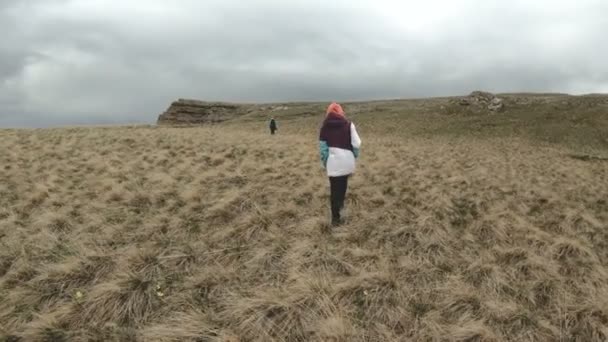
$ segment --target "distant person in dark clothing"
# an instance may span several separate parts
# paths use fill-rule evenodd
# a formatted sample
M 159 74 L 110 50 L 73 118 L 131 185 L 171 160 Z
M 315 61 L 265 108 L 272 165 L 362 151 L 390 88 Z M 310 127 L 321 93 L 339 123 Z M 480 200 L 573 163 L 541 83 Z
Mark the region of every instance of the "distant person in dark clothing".
M 361 144 L 361 140 L 353 123 L 346 119 L 345 114 L 341 106 L 336 103 L 332 103 L 328 108 L 326 112 L 326 117 L 320 130 L 319 147 L 321 160 L 323 165 L 327 172 L 330 181 L 331 201 L 332 225 L 336 226 L 342 224 L 340 211 L 344 206 L 349 176 L 355 172 L 355 161 L 358 157 Z
M 278 127 L 276 121 L 274 118 L 271 118 L 270 121 L 269 126 L 271 134 L 273 136 L 278 129 Z

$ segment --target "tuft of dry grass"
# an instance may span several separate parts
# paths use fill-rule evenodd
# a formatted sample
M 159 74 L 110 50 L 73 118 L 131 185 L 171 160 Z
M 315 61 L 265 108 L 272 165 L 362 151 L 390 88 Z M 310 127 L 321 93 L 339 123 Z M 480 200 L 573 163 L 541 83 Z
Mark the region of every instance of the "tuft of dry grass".
M 346 225 L 335 230 L 328 227 L 328 182 L 318 161 L 314 118 L 282 124 L 281 134 L 271 137 L 251 122 L 202 128 L 132 127 L 0 131 L 0 229 L 0 341 L 394 341 L 407 340 L 470 341 L 606 341 L 608 337 L 608 170 L 602 161 L 570 158 L 576 148 L 508 137 L 496 138 L 386 135 L 382 125 L 364 121 L 360 128 L 364 146 L 356 175 L 352 177 L 346 207 Z

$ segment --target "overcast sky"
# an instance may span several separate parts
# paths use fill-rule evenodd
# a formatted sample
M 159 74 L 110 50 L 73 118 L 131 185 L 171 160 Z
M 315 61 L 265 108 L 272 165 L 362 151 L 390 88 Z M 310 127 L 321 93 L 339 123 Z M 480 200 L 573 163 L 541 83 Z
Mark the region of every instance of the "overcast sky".
M 299 0 L 0 0 L 0 127 L 154 122 L 171 101 L 180 97 L 207 100 L 262 102 L 300 100 L 355 100 L 465 94 L 477 89 L 493 91 L 550 91 L 575 93 L 608 92 L 608 1 L 600 0 L 414 0 L 367 0 L 333 1 Z

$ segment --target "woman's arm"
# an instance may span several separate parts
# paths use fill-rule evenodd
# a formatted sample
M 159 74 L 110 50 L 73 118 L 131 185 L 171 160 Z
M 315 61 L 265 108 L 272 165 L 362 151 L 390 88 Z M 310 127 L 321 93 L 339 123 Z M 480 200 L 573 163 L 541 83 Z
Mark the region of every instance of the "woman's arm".
M 351 133 L 351 144 L 353 147 L 353 153 L 357 159 L 359 155 L 361 144 L 361 140 L 356 130 L 354 123 L 351 123 L 350 129 Z
M 321 160 L 323 167 L 326 167 L 328 158 L 329 156 L 329 148 L 327 142 L 323 140 L 320 140 L 319 143 L 319 151 Z

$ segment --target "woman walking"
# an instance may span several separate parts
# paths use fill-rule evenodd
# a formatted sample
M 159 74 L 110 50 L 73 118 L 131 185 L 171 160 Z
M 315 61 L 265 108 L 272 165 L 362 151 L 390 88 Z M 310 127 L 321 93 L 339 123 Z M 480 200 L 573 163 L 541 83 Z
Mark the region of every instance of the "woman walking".
M 331 203 L 332 225 L 336 226 L 342 224 L 340 212 L 344 205 L 349 176 L 355 172 L 355 161 L 358 157 L 361 144 L 361 140 L 353 123 L 346 119 L 345 113 L 340 105 L 334 102 L 330 104 L 326 112 L 326 116 L 320 131 L 319 146 L 321 160 L 329 178 L 331 195 Z

